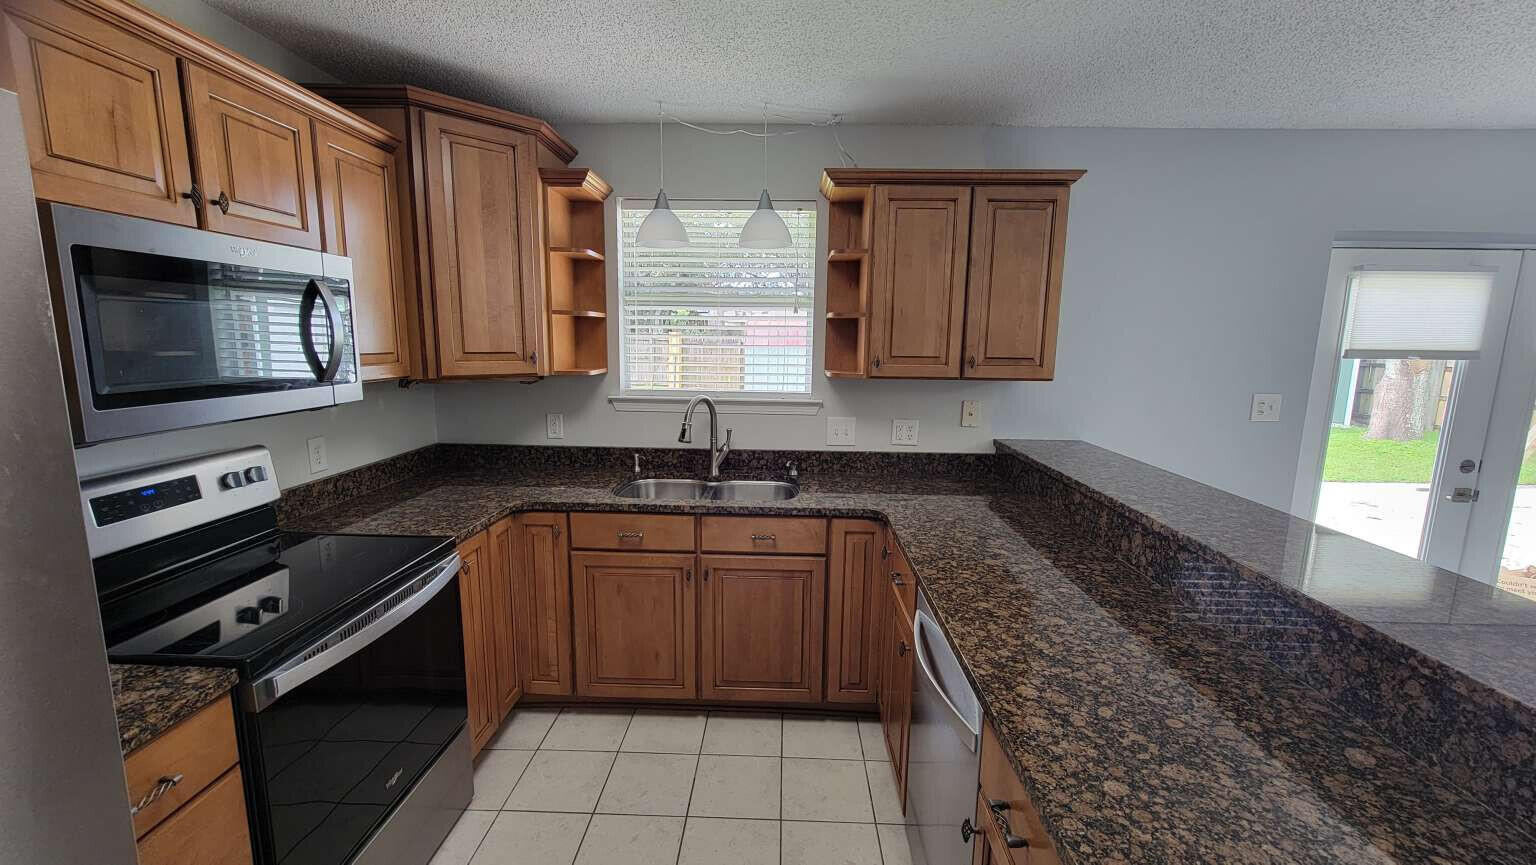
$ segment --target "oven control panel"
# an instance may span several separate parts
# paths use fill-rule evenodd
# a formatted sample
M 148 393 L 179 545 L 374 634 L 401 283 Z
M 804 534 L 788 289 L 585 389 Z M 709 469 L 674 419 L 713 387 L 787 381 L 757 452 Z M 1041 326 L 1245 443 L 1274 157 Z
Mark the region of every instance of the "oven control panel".
M 254 447 L 207 455 L 90 478 L 82 481 L 81 490 L 89 549 L 93 559 L 276 501 L 279 496 L 271 455 L 264 447 Z

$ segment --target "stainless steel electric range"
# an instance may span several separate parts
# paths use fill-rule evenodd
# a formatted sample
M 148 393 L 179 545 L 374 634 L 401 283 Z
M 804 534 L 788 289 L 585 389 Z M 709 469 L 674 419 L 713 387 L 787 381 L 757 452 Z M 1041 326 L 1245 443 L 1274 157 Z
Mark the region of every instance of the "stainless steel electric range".
M 241 764 L 257 861 L 273 865 L 424 865 L 468 804 L 472 789 L 457 557 L 451 538 L 297 534 L 278 530 L 274 503 L 279 496 L 270 455 L 264 448 L 249 448 L 85 480 L 82 497 L 110 661 L 157 665 L 217 665 L 238 671 L 236 702 Z

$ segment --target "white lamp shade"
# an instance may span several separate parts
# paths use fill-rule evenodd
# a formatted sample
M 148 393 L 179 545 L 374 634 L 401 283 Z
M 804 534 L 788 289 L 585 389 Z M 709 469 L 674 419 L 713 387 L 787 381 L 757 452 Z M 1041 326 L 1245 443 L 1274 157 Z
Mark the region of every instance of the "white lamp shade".
M 664 190 L 658 190 L 655 204 L 637 230 L 635 240 L 636 246 L 652 248 L 675 248 L 688 246 L 690 242 L 687 232 L 680 220 L 671 210 Z
M 771 249 L 789 248 L 794 245 L 785 221 L 774 210 L 768 191 L 764 189 L 761 194 L 758 207 L 744 225 L 738 242 L 739 246 L 748 248 Z

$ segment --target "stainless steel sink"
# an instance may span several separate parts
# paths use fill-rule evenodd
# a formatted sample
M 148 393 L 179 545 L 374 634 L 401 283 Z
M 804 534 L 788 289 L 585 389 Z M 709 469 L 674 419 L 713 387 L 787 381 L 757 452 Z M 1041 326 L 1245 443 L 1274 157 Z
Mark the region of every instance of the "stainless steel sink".
M 751 480 L 707 481 L 684 479 L 641 479 L 625 483 L 615 490 L 615 495 L 628 498 L 722 501 L 778 501 L 794 498 L 800 490 L 796 484 L 778 481 L 755 481 Z

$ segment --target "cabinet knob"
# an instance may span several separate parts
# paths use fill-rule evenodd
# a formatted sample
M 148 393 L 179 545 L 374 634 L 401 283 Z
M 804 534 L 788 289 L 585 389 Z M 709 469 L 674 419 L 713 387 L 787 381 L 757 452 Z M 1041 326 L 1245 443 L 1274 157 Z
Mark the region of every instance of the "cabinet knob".
M 196 209 L 201 211 L 205 204 L 205 199 L 201 190 L 198 186 L 194 184 L 189 192 L 182 193 L 180 197 L 191 201 Z
M 899 641 L 897 649 L 898 651 L 898 656 L 903 656 L 910 650 L 910 646 L 904 641 Z
M 967 363 L 970 369 L 975 369 L 977 365 L 977 359 L 974 354 L 969 356 Z
M 691 583 L 692 577 L 692 568 L 685 568 L 685 582 Z
M 899 587 L 905 585 L 905 581 L 901 578 L 901 572 L 897 571 L 891 571 L 891 580 L 892 584 Z
M 228 214 L 231 202 L 226 193 L 222 191 L 213 203 L 217 205 L 223 214 Z
M 971 822 L 970 818 L 966 818 L 962 823 L 960 829 L 963 842 L 969 843 L 978 832 Z
M 879 369 L 881 366 L 881 360 L 877 355 L 873 360 L 872 364 L 874 368 Z

